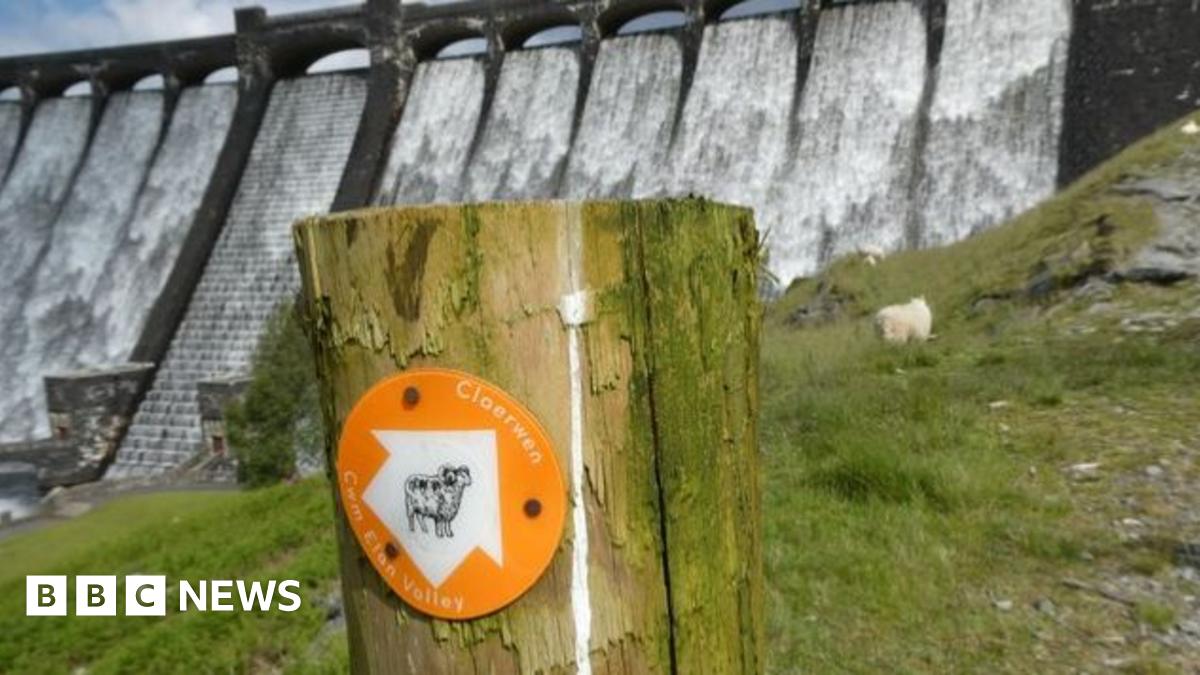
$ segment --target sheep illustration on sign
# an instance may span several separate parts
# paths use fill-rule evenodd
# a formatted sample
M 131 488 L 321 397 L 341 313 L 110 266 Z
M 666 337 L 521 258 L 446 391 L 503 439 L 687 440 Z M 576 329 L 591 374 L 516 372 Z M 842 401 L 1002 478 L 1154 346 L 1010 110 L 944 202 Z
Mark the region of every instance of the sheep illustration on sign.
M 451 525 L 458 513 L 465 488 L 471 484 L 469 467 L 443 464 L 436 475 L 415 474 L 409 477 L 405 482 L 405 502 L 409 531 L 414 531 L 418 522 L 423 533 L 428 533 L 426 518 L 434 521 L 436 537 L 454 537 Z
M 435 588 L 440 586 L 476 548 L 503 566 L 502 530 L 499 501 L 499 484 L 495 430 L 486 430 L 439 431 L 374 430 L 373 435 L 389 456 L 362 496 L 364 500 L 398 539 L 417 568 Z M 402 496 L 395 486 L 403 486 Z

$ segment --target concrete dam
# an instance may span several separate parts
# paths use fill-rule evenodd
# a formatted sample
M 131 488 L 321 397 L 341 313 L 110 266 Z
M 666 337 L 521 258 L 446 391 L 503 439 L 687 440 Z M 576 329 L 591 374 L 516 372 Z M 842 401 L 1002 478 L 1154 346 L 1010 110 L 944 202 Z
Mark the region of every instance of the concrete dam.
M 1200 7 L 1190 0 L 810 0 L 793 9 L 740 17 L 732 0 L 522 0 L 425 5 L 371 0 L 364 5 L 273 17 L 256 8 L 237 10 L 235 35 L 0 60 L 0 91 L 13 87 L 21 96 L 0 102 L 0 269 L 5 287 L 0 346 L 0 457 L 55 464 L 52 483 L 161 473 L 190 462 L 205 450 L 204 391 L 247 373 L 269 316 L 298 290 L 289 225 L 302 215 L 377 204 L 556 198 L 619 198 L 693 194 L 752 206 L 769 246 L 769 268 L 784 284 L 863 244 L 894 250 L 953 242 L 1025 210 L 1135 139 L 1200 104 Z M 351 49 L 368 50 L 367 69 L 317 74 L 307 70 L 324 56 Z M 624 29 L 656 12 L 670 25 L 644 33 Z M 447 58 L 442 49 L 473 39 L 479 53 Z M 237 83 L 204 83 L 212 72 L 236 66 Z M 575 38 L 534 47 L 549 28 Z M 91 97 L 62 96 L 79 80 L 91 84 Z M 158 74 L 162 90 L 134 90 L 134 84 Z

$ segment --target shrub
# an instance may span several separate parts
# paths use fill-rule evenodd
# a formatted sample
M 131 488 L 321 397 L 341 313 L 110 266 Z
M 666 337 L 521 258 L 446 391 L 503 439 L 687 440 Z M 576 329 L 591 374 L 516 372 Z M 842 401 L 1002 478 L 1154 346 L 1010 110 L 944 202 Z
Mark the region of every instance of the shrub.
M 275 483 L 295 475 L 297 455 L 320 454 L 321 425 L 314 368 L 309 344 L 302 327 L 297 306 L 289 303 L 280 307 L 269 322 L 268 329 L 258 347 L 251 379 L 244 396 L 227 407 L 225 413 L 230 446 L 239 463 L 238 481 L 255 488 Z

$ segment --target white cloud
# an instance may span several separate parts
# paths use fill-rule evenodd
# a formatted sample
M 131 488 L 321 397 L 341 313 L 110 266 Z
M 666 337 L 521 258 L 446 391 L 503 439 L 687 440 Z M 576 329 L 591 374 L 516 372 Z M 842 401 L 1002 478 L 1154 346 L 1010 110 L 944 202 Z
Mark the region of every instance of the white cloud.
M 26 0 L 17 7 L 0 8 L 0 55 L 7 55 L 78 49 L 200 36 L 231 32 L 234 28 L 233 9 L 240 6 L 262 5 L 272 14 L 302 11 L 346 3 L 338 0 L 97 0 L 84 6 L 77 0 Z

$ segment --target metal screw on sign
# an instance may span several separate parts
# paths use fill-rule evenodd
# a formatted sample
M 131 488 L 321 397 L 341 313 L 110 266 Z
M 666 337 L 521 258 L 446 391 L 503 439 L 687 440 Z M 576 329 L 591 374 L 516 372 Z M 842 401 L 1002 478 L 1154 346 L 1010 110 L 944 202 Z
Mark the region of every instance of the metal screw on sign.
M 537 518 L 541 513 L 542 509 L 542 505 L 540 501 L 536 499 L 529 499 L 524 504 L 523 509 L 526 516 L 530 518 Z
M 420 402 L 420 392 L 416 387 L 411 386 L 404 388 L 403 398 L 404 404 L 410 407 L 414 407 Z

